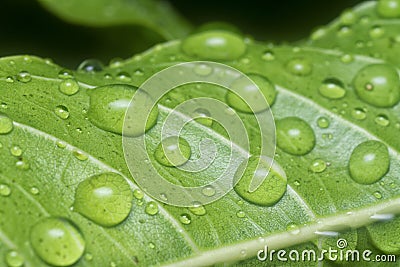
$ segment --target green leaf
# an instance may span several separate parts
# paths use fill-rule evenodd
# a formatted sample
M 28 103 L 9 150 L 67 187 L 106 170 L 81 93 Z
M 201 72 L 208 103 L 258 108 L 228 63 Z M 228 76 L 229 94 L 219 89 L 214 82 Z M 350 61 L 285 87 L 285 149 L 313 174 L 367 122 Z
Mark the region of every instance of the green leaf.
M 212 31 L 197 34 L 196 53 L 186 53 L 187 45 L 195 46 L 190 38 L 159 45 L 143 54 L 95 72 L 67 72 L 57 65 L 35 57 L 25 56 L 4 58 L 0 60 L 1 113 L 0 130 L 5 129 L 1 135 L 0 184 L 11 192 L 1 195 L 0 224 L 1 256 L 13 249 L 22 255 L 27 266 L 44 266 L 60 259 L 51 253 L 40 257 L 31 234 L 46 217 L 61 217 L 78 230 L 85 241 L 85 255 L 77 259 L 77 266 L 102 266 L 114 263 L 118 266 L 148 266 L 152 265 L 201 266 L 236 262 L 253 257 L 267 244 L 270 249 L 286 248 L 318 239 L 321 234 L 359 228 L 381 219 L 383 214 L 395 215 L 400 212 L 399 180 L 400 164 L 399 158 L 400 140 L 393 137 L 399 132 L 398 106 L 381 108 L 364 101 L 356 94 L 353 82 L 359 71 L 372 64 L 383 64 L 379 60 L 356 55 L 351 63 L 343 63 L 339 52 L 313 48 L 273 47 L 247 41 L 233 34 Z M 122 139 L 118 125 L 121 113 L 104 113 L 105 121 L 96 123 L 91 116 L 97 87 L 108 88 L 110 93 L 102 95 L 105 106 L 111 101 L 129 96 L 148 78 L 159 71 L 181 62 L 214 58 L 245 73 L 260 76 L 274 86 L 276 97 L 270 104 L 278 127 L 278 145 L 274 173 L 288 178 L 286 192 L 273 203 L 255 202 L 236 188 L 219 200 L 196 209 L 182 208 L 160 203 L 138 191 L 126 164 L 122 147 Z M 189 123 L 180 134 L 192 148 L 192 157 L 201 156 L 198 148 L 202 138 L 212 140 L 219 152 L 209 168 L 195 173 L 157 163 L 154 154 L 161 140 L 160 132 L 167 115 L 180 103 L 193 98 L 206 97 L 226 102 L 226 88 L 208 84 L 193 86 L 189 84 L 175 89 L 160 100 L 157 124 L 145 133 L 150 159 L 164 178 L 174 183 L 189 186 L 203 185 L 222 172 L 230 158 L 230 146 L 227 134 L 219 123 Z M 129 184 L 135 198 L 130 212 L 125 220 L 120 215 L 113 218 L 111 213 L 120 211 L 117 204 L 109 206 L 109 200 L 100 198 L 87 206 L 94 207 L 95 217 L 88 208 L 70 209 L 76 206 L 77 196 L 97 185 L 86 182 L 111 172 Z M 355 182 L 348 169 L 353 150 L 368 140 L 376 140 L 385 147 L 390 166 L 378 180 L 367 184 Z M 234 148 L 232 161 L 238 166 L 250 153 L 255 156 L 260 154 L 260 131 L 253 113 L 236 112 L 243 122 L 250 137 L 250 149 Z M 369 239 L 380 250 L 384 241 L 369 230 Z M 115 188 L 124 192 L 115 201 L 124 205 L 124 199 L 129 199 L 123 185 L 116 184 Z M 223 47 L 209 47 L 217 44 L 208 42 L 208 38 L 226 38 L 227 42 L 219 42 Z M 294 139 L 288 134 L 291 125 L 301 132 L 300 139 Z M 249 260 L 248 266 L 264 265 L 254 258 Z M 382 170 L 381 157 L 372 163 Z M 332 77 L 335 82 L 335 93 L 330 92 Z M 232 58 L 225 51 L 235 51 L 236 58 Z M 286 140 L 292 147 L 283 146 L 281 140 Z M 111 128 L 104 128 L 101 123 L 111 123 Z M 73 90 L 75 85 L 73 78 L 79 85 L 79 91 Z M 264 94 L 270 92 L 270 87 L 263 87 Z M 387 231 L 398 231 L 389 225 Z M 53 247 L 51 241 L 46 240 L 46 245 Z M 306 144 L 308 149 L 296 149 Z M 305 247 L 314 247 L 313 243 L 307 243 Z M 341 97 L 336 97 L 338 92 L 344 91 Z M 288 119 L 295 122 L 285 126 Z M 110 210 L 95 209 L 104 206 Z M 121 87 L 113 84 L 129 84 Z M 14 123 L 11 131 L 10 118 Z M 365 113 L 360 117 L 359 109 Z
M 103 0 L 95 0 L 83 1 L 75 0 L 71 1 L 67 0 L 58 1 L 52 0 L 38 0 L 42 5 L 61 18 L 69 22 L 90 26 L 101 27 L 117 25 L 124 25 L 129 24 L 142 25 L 158 33 L 168 40 L 186 36 L 190 30 L 190 26 L 167 2 L 161 1 L 133 0 L 115 0 L 111 1 Z
M 385 60 L 399 67 L 400 65 L 400 36 L 398 30 L 400 26 L 400 12 L 397 10 L 400 2 L 396 0 L 383 0 L 378 2 L 372 1 L 363 3 L 342 13 L 340 17 L 336 19 L 328 25 L 316 29 L 311 35 L 309 40 L 305 41 L 304 45 L 332 49 L 336 49 L 346 54 L 355 55 L 353 54 L 365 55 Z M 345 61 L 350 57 L 346 56 L 342 59 Z M 392 3 L 392 8 L 389 4 Z

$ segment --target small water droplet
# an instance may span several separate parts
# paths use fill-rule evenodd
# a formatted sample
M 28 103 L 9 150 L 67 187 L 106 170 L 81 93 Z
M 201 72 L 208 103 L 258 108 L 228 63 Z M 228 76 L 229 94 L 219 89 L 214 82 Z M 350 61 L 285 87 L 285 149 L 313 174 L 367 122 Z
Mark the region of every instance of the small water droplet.
M 20 267 L 24 265 L 24 258 L 21 254 L 14 250 L 10 250 L 12 251 L 7 252 L 5 259 L 6 259 L 6 264 L 7 262 L 8 267 Z
M 69 79 L 73 78 L 73 74 L 72 71 L 68 70 L 64 70 L 66 69 L 62 70 L 58 73 L 58 77 L 61 79 Z
M 271 50 L 268 50 L 264 52 L 262 56 L 262 59 L 266 61 L 273 61 L 275 59 L 275 55 L 274 54 Z
M 79 84 L 73 79 L 65 79 L 60 83 L 59 88 L 60 92 L 61 92 L 66 95 L 70 96 L 76 94 L 79 90 Z
M 312 71 L 312 65 L 307 59 L 301 58 L 296 58 L 289 61 L 286 66 L 287 70 L 291 73 L 298 76 L 304 76 L 309 75 Z
M 314 172 L 315 173 L 319 173 L 323 172 L 326 168 L 327 166 L 325 161 L 321 159 L 318 159 L 314 160 L 310 166 L 310 170 Z
M 380 26 L 373 26 L 369 32 L 369 36 L 374 39 L 376 39 L 381 38 L 384 34 L 385 33 L 384 29 Z
M 104 67 L 102 62 L 96 59 L 88 59 L 86 60 L 85 60 L 79 65 L 77 70 L 79 71 L 88 72 L 97 72 L 102 71 Z
M 329 118 L 323 117 L 319 117 L 317 121 L 317 124 L 319 127 L 324 129 L 329 127 L 330 123 L 328 119 Z
M 321 95 L 327 98 L 332 99 L 339 99 L 344 97 L 346 93 L 343 83 L 339 80 L 335 78 L 329 78 L 324 80 L 318 90 Z
M 131 81 L 131 77 L 129 73 L 125 72 L 121 72 L 117 74 L 117 79 L 123 82 L 129 82 Z
M 123 59 L 119 58 L 114 58 L 110 60 L 110 64 L 109 62 L 111 68 L 114 68 L 121 67 L 123 63 Z
M 384 64 L 373 64 L 365 67 L 360 70 L 356 75 L 353 81 L 354 88 L 359 98 L 368 103 L 377 107 L 390 107 L 398 103 L 400 99 L 400 83 L 399 76 L 395 68 L 390 65 Z
M 382 143 L 378 141 L 371 140 L 362 143 L 357 146 L 353 151 L 350 158 L 349 165 L 349 169 L 352 179 L 358 183 L 363 184 L 371 184 L 376 182 L 380 180 L 387 172 L 390 164 L 390 160 L 387 147 Z
M 16 167 L 21 170 L 28 170 L 30 168 L 30 164 L 24 159 L 22 159 L 16 162 Z
M 341 61 L 342 62 L 346 64 L 350 63 L 354 61 L 354 57 L 352 55 L 348 54 L 343 54 L 345 55 L 342 55 L 340 59 Z
M 40 191 L 39 190 L 37 187 L 31 187 L 30 190 L 31 194 L 36 195 L 38 195 Z
M 277 146 L 284 151 L 290 154 L 297 155 L 304 155 L 310 152 L 314 148 L 315 144 L 315 136 L 314 132 L 307 122 L 299 118 L 295 117 L 287 117 L 276 122 L 277 136 Z
M 213 70 L 213 68 L 208 65 L 204 63 L 200 63 L 202 64 L 196 64 L 194 68 L 194 71 L 197 75 L 202 76 L 207 76 L 211 74 Z
M 7 77 L 6 78 L 6 82 L 9 83 L 13 83 L 14 81 L 13 77 L 9 76 Z
M 289 224 L 286 228 L 286 230 L 290 233 L 294 235 L 296 235 L 300 233 L 300 228 L 295 224 Z
M 191 223 L 191 218 L 189 214 L 183 213 L 185 214 L 181 214 L 179 218 L 180 222 L 185 225 L 187 225 Z
M 378 125 L 383 126 L 387 126 L 391 123 L 390 122 L 387 116 L 382 114 L 379 114 L 375 119 L 375 121 Z
M 11 189 L 8 185 L 4 184 L 0 184 L 0 195 L 3 196 L 9 196 L 11 193 Z
M 295 180 L 294 183 L 294 185 L 299 186 L 301 185 L 299 184 L 301 184 L 299 180 Z
M 74 150 L 73 153 L 74 157 L 81 161 L 84 161 L 88 159 L 88 155 L 82 151 L 78 150 Z
M 354 109 L 353 109 L 351 114 L 354 119 L 360 120 L 364 120 L 366 117 L 366 110 L 362 108 L 356 108 Z
M 191 155 L 191 149 L 189 143 L 184 139 L 180 137 L 175 136 L 171 136 L 164 139 L 157 147 L 154 153 L 155 159 L 162 165 L 171 167 L 174 166 L 178 166 L 182 165 L 188 161 Z
M 145 208 L 145 212 L 150 215 L 156 215 L 159 211 L 158 204 L 156 202 L 152 201 L 151 201 L 147 203 Z
M 108 227 L 114 226 L 125 220 L 128 216 L 131 210 L 133 196 L 130 187 L 125 178 L 118 174 L 114 173 L 103 173 L 101 174 L 92 176 L 86 179 L 79 184 L 76 190 L 75 196 L 74 209 L 77 212 L 100 225 Z
M 202 190 L 202 194 L 206 196 L 210 197 L 215 195 L 216 191 L 214 187 L 210 185 L 205 186 Z
M 17 157 L 21 156 L 23 152 L 21 148 L 18 146 L 13 146 L 12 148 L 11 146 L 10 152 L 13 156 Z
M 62 218 L 49 217 L 41 220 L 34 225 L 31 229 L 30 236 L 30 240 L 32 247 L 37 255 L 44 261 L 49 264 L 57 266 L 68 266 L 73 264 L 81 258 L 85 249 L 85 240 L 77 227 L 66 219 Z
M 155 244 L 151 242 L 149 242 L 148 246 L 150 249 L 154 249 L 155 248 Z
M 144 71 L 141 69 L 139 68 L 135 70 L 134 73 L 135 76 L 143 76 L 144 75 Z
M 238 211 L 236 214 L 237 217 L 240 218 L 244 218 L 246 215 L 244 211 Z
M 347 37 L 351 35 L 352 35 L 353 30 L 352 29 L 349 25 L 343 25 L 339 27 L 337 34 L 338 37 Z
M 62 105 L 59 105 L 55 107 L 54 112 L 58 117 L 64 120 L 69 118 L 70 113 L 69 112 L 68 108 Z
M 373 194 L 376 199 L 381 199 L 382 198 L 382 194 L 378 191 L 375 191 Z
M 192 207 L 190 207 L 188 208 L 191 213 L 198 216 L 202 216 L 206 214 L 206 210 L 204 206 L 202 205 L 200 204 L 202 203 L 195 202 Z
M 141 189 L 136 189 L 133 191 L 133 195 L 136 199 L 140 200 L 143 199 L 144 195 L 143 191 L 139 190 Z
M 26 71 L 21 71 L 17 76 L 17 80 L 23 83 L 25 83 L 30 82 L 32 78 L 30 73 Z
M 56 143 L 57 147 L 62 149 L 66 148 L 67 144 L 64 142 L 60 140 L 57 140 Z
M 7 116 L 3 115 L 0 114 L 0 134 L 6 134 L 10 133 L 13 129 L 13 121 L 9 118 Z
M 400 18 L 400 1 L 398 0 L 381 0 L 377 2 L 377 11 L 380 16 L 384 18 Z

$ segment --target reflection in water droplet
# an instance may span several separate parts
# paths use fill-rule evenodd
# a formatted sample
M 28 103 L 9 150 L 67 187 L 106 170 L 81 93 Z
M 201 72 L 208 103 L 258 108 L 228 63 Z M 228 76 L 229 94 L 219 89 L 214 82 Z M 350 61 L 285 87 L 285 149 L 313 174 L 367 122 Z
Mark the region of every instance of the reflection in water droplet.
M 79 230 L 72 223 L 66 219 L 50 217 L 41 220 L 31 228 L 30 236 L 30 240 L 32 247 L 37 255 L 44 261 L 49 264 L 57 266 L 68 266 L 73 264 L 79 260 L 83 254 L 85 249 L 85 242 L 83 237 Z
M 236 215 L 238 218 L 242 218 L 246 217 L 246 215 L 244 211 L 238 211 L 236 214 Z
M 380 16 L 384 18 L 400 18 L 400 1 L 398 0 L 381 0 L 377 2 L 377 11 Z
M 378 141 L 371 140 L 362 143 L 357 146 L 353 151 L 350 158 L 349 165 L 349 169 L 352 179 L 358 183 L 363 184 L 371 184 L 376 182 L 380 180 L 387 172 L 389 170 L 390 160 L 388 152 L 388 148 L 382 143 Z
M 164 139 L 157 147 L 154 153 L 155 159 L 161 164 L 169 167 L 182 165 L 188 161 L 191 155 L 191 149 L 189 143 L 184 139 L 180 137 L 175 136 L 171 136 Z
M 284 151 L 290 154 L 297 155 L 304 155 L 310 152 L 314 148 L 315 144 L 315 137 L 314 132 L 307 122 L 299 118 L 295 117 L 287 117 L 276 122 L 277 142 L 277 146 Z

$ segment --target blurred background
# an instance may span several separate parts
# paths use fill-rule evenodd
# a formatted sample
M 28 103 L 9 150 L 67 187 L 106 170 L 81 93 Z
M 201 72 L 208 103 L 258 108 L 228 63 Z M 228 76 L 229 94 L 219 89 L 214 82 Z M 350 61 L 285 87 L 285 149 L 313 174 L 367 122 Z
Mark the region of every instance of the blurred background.
M 107 64 L 114 57 L 127 58 L 150 47 L 154 44 L 165 41 L 160 35 L 140 26 L 91 27 L 67 23 L 49 12 L 34 0 L 0 0 L 0 57 L 19 54 L 31 54 L 46 58 L 51 58 L 58 64 L 71 68 L 76 68 L 85 58 L 97 58 Z M 244 34 L 253 36 L 256 40 L 277 42 L 293 42 L 306 38 L 315 27 L 326 24 L 339 15 L 341 11 L 363 1 L 359 0 L 338 0 L 332 1 L 310 0 L 270 0 L 258 1 L 206 0 L 198 1 L 176 0 L 169 0 L 172 6 L 190 23 L 196 28 L 207 22 L 222 21 L 232 24 L 241 30 Z

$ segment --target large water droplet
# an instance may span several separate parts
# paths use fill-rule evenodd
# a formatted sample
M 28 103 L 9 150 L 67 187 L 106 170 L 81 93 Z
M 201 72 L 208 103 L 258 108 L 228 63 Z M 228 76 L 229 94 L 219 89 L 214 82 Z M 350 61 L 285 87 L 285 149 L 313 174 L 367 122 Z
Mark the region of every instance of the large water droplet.
M 380 180 L 387 172 L 390 164 L 390 160 L 387 147 L 382 143 L 378 141 L 371 140 L 362 143 L 357 146 L 353 151 L 350 158 L 349 165 L 349 169 L 352 179 L 358 183 L 363 184 L 371 184 L 376 182 Z
M 327 78 L 329 79 L 325 79 L 319 88 L 319 93 L 323 96 L 330 99 L 339 99 L 345 96 L 346 92 L 343 83 L 339 80 L 335 78 Z
M 17 76 L 17 80 L 24 83 L 30 82 L 32 78 L 30 73 L 26 71 L 21 71 Z
M 365 67 L 360 70 L 354 78 L 353 83 L 356 92 L 359 97 L 364 101 L 372 105 L 379 107 L 390 107 L 398 103 L 400 99 L 400 83 L 399 76 L 395 68 L 389 65 L 385 64 L 374 64 Z
M 23 266 L 24 262 L 24 258 L 21 254 L 14 250 L 12 250 L 7 253 L 5 258 L 6 260 L 7 265 L 10 267 L 19 267 Z
M 156 202 L 152 201 L 151 201 L 147 203 L 145 208 L 145 212 L 150 215 L 156 215 L 159 211 L 158 204 Z
M 6 134 L 10 133 L 13 129 L 13 121 L 11 119 L 4 115 L 0 114 L 0 134 Z
M 161 164 L 165 166 L 179 166 L 187 162 L 191 155 L 191 149 L 189 143 L 184 139 L 180 137 L 175 136 L 171 136 L 164 139 L 157 147 L 154 153 L 155 159 Z
M 70 266 L 80 259 L 84 252 L 85 246 L 85 242 L 83 237 L 79 230 L 69 221 L 67 219 L 50 217 L 41 220 L 32 227 L 30 234 L 30 242 L 36 254 L 47 263 L 56 266 Z
M 59 88 L 60 92 L 61 92 L 64 94 L 69 96 L 72 95 L 76 94 L 79 90 L 79 84 L 73 79 L 67 79 L 65 80 L 64 80 L 60 83 Z
M 55 107 L 54 112 L 58 117 L 65 120 L 65 119 L 69 118 L 70 113 L 69 112 L 68 108 L 62 105 L 58 105 L 60 106 Z
M 103 65 L 99 60 L 95 59 L 86 59 L 88 60 L 84 60 L 78 67 L 78 71 L 91 72 L 97 72 L 102 71 L 104 66 Z
M 249 82 L 246 77 L 242 77 L 236 80 L 232 83 L 230 87 L 236 90 L 237 94 L 229 90 L 226 95 L 226 99 L 228 104 L 233 108 L 239 111 L 248 113 L 259 112 L 265 110 L 269 108 L 262 99 L 259 98 L 260 94 L 259 92 L 261 91 L 265 98 L 265 99 L 270 106 L 275 102 L 276 93 L 275 86 L 266 78 L 260 75 L 254 74 L 250 74 L 246 76 L 251 79 L 255 84 Z M 239 96 L 246 96 L 248 101 L 247 103 Z
M 92 176 L 79 184 L 76 190 L 74 206 L 74 210 L 98 224 L 106 227 L 114 226 L 126 219 L 130 212 L 132 205 L 133 196 L 128 183 L 121 175 L 114 173 L 104 173 Z
M 8 185 L 4 184 L 0 184 L 0 195 L 3 196 L 9 196 L 11 193 L 11 189 Z
M 400 18 L 400 0 L 379 0 L 377 4 L 377 11 L 380 16 L 386 18 Z
M 296 58 L 289 61 L 286 66 L 287 70 L 294 75 L 303 76 L 309 75 L 312 71 L 312 65 L 307 59 L 301 58 Z
M 89 91 L 90 97 L 90 107 L 88 113 L 89 120 L 98 127 L 104 130 L 119 134 L 122 134 L 125 116 L 125 114 L 136 91 L 136 87 L 128 85 L 107 85 L 105 86 L 97 87 L 96 89 Z M 151 128 L 156 124 L 158 115 L 158 108 L 156 104 L 151 111 L 144 130 L 140 126 L 140 122 L 136 122 L 136 118 L 130 118 L 131 114 L 127 114 L 128 118 L 127 125 L 124 130 L 124 134 L 131 136 L 137 136 L 142 134 Z M 144 119 L 142 117 L 145 113 L 147 116 L 147 110 L 150 110 L 153 105 L 153 101 L 148 97 L 147 99 L 144 95 L 145 99 L 145 103 L 138 103 L 133 101 L 132 105 L 140 105 L 134 109 L 143 111 L 144 112 L 134 115 L 139 116 L 138 120 Z
M 240 165 L 235 176 L 235 181 L 239 181 L 234 186 L 234 190 L 245 200 L 252 203 L 263 206 L 272 206 L 280 200 L 286 191 L 287 185 L 287 180 L 284 173 L 280 173 L 276 170 L 270 167 L 270 162 L 259 157 L 253 156 L 249 158 L 246 167 L 246 161 Z M 253 179 L 256 181 L 263 181 L 254 191 L 250 191 L 250 186 Z M 244 174 L 240 177 L 237 176 L 242 173 Z M 256 167 L 259 163 L 259 168 Z
M 243 39 L 239 36 L 231 32 L 223 31 L 207 31 L 192 35 L 186 38 L 182 43 L 182 49 L 185 54 L 195 57 L 204 59 L 215 60 L 233 60 L 238 58 L 245 53 L 246 49 L 246 45 Z
M 295 117 L 287 117 L 276 122 L 277 140 L 277 146 L 284 151 L 290 154 L 297 155 L 304 155 L 310 152 L 314 148 L 316 140 L 314 132 L 307 122 L 299 118 Z

